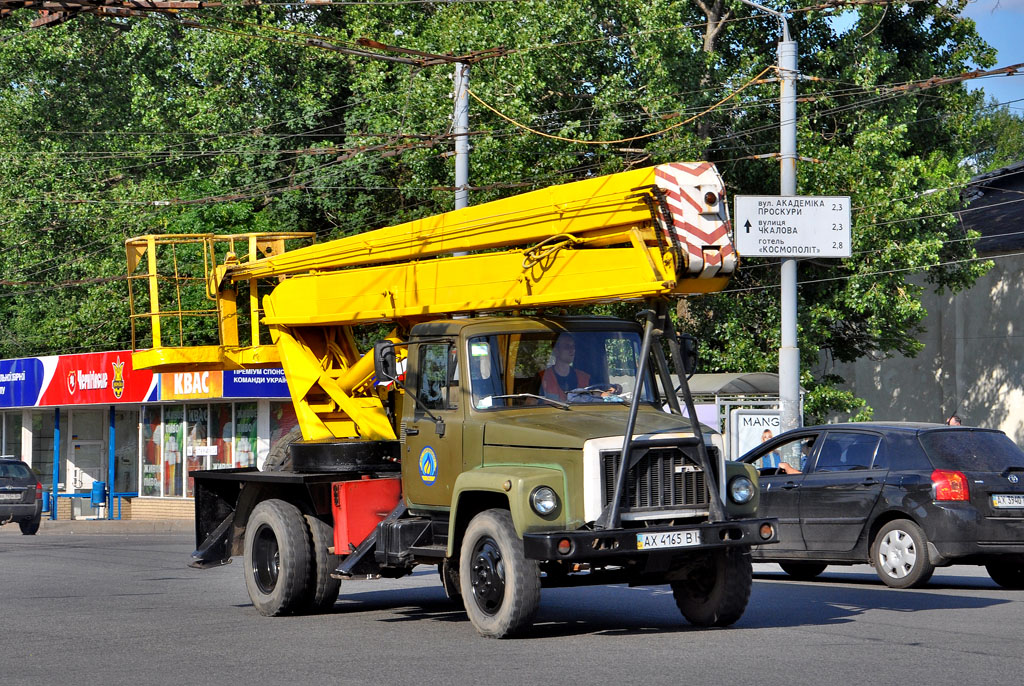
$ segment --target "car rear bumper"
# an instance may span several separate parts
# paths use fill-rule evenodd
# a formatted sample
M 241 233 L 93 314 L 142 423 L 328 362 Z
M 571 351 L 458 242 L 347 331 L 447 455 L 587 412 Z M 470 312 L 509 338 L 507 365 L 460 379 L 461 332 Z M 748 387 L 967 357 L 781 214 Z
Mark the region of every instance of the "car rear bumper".
M 0 523 L 11 521 L 22 521 L 31 519 L 41 513 L 42 507 L 41 501 L 34 501 L 36 502 L 25 504 L 16 504 L 10 503 L 0 504 Z
M 961 560 L 965 558 L 982 558 L 993 556 L 1024 554 L 1024 517 L 1018 516 L 999 517 L 982 514 L 975 506 L 968 503 L 952 504 L 938 504 L 924 527 L 929 540 L 929 552 L 933 562 L 940 563 Z

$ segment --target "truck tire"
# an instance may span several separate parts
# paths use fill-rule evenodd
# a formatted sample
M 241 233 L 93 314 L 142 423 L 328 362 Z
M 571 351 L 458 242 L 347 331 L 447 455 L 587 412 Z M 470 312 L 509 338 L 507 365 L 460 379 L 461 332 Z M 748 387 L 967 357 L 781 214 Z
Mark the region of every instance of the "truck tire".
M 254 606 L 264 616 L 276 616 L 299 612 L 307 608 L 311 597 L 312 554 L 310 537 L 302 514 L 296 506 L 279 499 L 268 499 L 257 504 L 247 522 L 244 543 L 244 570 L 247 589 Z
M 330 549 L 333 544 L 333 527 L 313 515 L 306 515 L 305 519 L 311 535 L 312 549 L 312 557 L 310 586 L 312 593 L 309 599 L 309 609 L 314 612 L 322 612 L 332 609 L 338 597 L 340 586 L 340 580 L 330 576 L 341 561 L 341 556 L 330 553 Z
M 483 637 L 504 638 L 515 634 L 530 625 L 539 605 L 541 581 L 538 563 L 525 557 L 522 543 L 516 534 L 510 512 L 502 509 L 491 509 L 479 513 L 470 521 L 462 541 L 459 572 L 462 597 L 469 620 Z
M 729 548 L 709 552 L 698 564 L 691 568 L 686 578 L 670 582 L 677 606 L 684 617 L 691 624 L 702 627 L 724 627 L 735 623 L 743 614 L 749 599 L 752 585 L 752 564 L 749 549 Z

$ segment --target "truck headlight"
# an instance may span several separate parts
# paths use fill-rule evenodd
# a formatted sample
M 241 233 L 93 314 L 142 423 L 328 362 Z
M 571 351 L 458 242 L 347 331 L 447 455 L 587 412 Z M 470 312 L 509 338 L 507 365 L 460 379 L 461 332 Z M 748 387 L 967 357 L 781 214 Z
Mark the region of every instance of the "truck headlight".
M 533 510 L 538 514 L 542 516 L 548 516 L 559 508 L 559 500 L 557 495 L 552 488 L 545 486 L 539 486 L 532 491 L 530 497 L 530 504 Z
M 751 480 L 747 476 L 739 475 L 730 480 L 728 487 L 729 498 L 735 503 L 740 504 L 748 503 L 754 497 L 754 486 Z

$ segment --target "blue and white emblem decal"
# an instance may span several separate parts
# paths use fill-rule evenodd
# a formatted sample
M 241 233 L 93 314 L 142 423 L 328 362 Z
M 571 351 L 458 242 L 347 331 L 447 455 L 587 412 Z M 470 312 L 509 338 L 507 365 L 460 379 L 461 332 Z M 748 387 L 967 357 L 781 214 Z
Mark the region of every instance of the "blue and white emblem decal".
M 436 455 L 434 451 L 429 445 L 422 449 L 418 461 L 421 480 L 428 485 L 433 485 L 437 477 L 438 467 Z

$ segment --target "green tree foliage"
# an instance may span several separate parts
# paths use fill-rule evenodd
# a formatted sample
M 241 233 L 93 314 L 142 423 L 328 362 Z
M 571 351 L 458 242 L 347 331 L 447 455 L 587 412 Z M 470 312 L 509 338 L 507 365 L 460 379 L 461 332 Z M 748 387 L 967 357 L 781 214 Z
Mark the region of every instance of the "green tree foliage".
M 982 116 L 982 130 L 976 146 L 975 163 L 979 172 L 987 172 L 1024 161 L 1024 117 L 1014 112 L 1007 106 L 993 108 Z
M 49 29 L 28 29 L 33 13 L 19 10 L 0 23 L 0 220 L 6 250 L 0 256 L 0 357 L 130 346 L 122 240 L 148 233 L 228 233 L 265 230 L 314 231 L 322 238 L 348 235 L 452 208 L 451 65 L 420 66 L 353 56 L 359 38 L 432 54 L 461 55 L 501 47 L 501 56 L 472 65 L 471 90 L 507 118 L 565 140 L 537 136 L 471 101 L 473 203 L 586 176 L 676 160 L 707 159 L 717 162 L 732 193 L 777 194 L 778 83 L 768 77 L 747 83 L 775 61 L 776 21 L 733 0 L 528 0 L 505 2 L 222 7 L 182 14 L 114 19 L 83 15 Z M 796 11 L 789 22 L 800 52 L 799 151 L 799 193 L 853 196 L 854 257 L 800 263 L 800 339 L 811 413 L 860 408 L 831 373 L 830 360 L 916 352 L 923 311 L 914 275 L 925 274 L 930 287 L 962 290 L 984 271 L 948 213 L 959 206 L 970 142 L 981 136 L 980 99 L 958 84 L 919 89 L 906 83 L 992 64 L 992 53 L 953 2 L 855 6 L 840 23 L 827 11 Z M 680 309 L 683 327 L 702 336 L 704 371 L 762 371 L 776 369 L 779 339 L 777 262 L 749 258 L 725 293 L 691 298 Z

